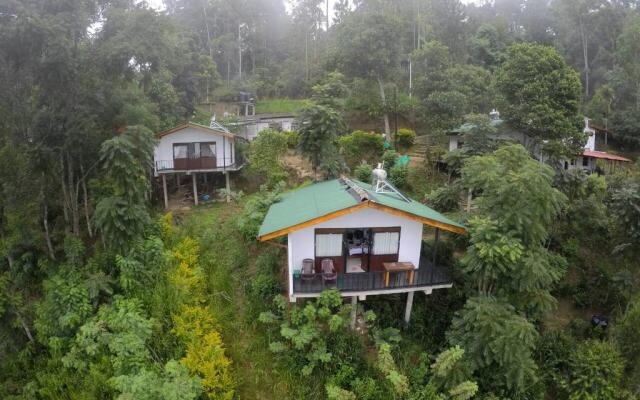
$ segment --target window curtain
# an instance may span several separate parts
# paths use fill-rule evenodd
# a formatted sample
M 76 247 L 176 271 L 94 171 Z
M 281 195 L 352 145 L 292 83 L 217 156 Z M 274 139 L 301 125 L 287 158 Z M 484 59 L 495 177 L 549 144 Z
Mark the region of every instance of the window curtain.
M 392 254 L 398 254 L 399 238 L 399 232 L 380 232 L 374 233 L 373 248 L 373 255 Z
M 200 146 L 200 153 L 201 157 L 214 157 L 215 153 L 215 143 L 201 143 Z
M 317 234 L 316 237 L 315 251 L 316 257 L 336 257 L 342 255 L 342 250 L 343 234 Z
M 179 146 L 175 146 L 173 147 L 174 153 L 174 158 L 187 158 L 187 145 L 181 145 Z

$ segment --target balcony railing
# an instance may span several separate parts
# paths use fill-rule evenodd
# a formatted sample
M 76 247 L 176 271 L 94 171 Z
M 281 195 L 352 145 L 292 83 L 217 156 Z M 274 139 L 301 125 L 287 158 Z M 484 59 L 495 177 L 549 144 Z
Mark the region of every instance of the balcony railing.
M 228 170 L 233 171 L 241 168 L 244 164 L 244 157 L 231 158 L 201 157 L 199 158 L 187 158 L 168 160 L 156 160 L 155 163 L 156 171 L 160 172 L 165 171 L 179 171 L 196 170 L 219 171 L 224 171 Z
M 360 292 L 384 290 L 392 290 L 406 288 L 426 287 L 451 284 L 452 280 L 449 268 L 434 265 L 429 261 L 423 259 L 420 264 L 420 268 L 413 271 L 414 273 L 413 280 L 411 283 L 409 272 L 405 271 L 399 272 L 390 272 L 388 285 L 385 281 L 385 271 L 373 272 L 350 273 L 338 274 L 337 279 L 331 282 L 325 282 L 321 274 L 314 278 L 309 280 L 294 276 L 293 283 L 293 294 L 307 294 L 318 293 L 326 289 L 335 288 L 342 292 Z

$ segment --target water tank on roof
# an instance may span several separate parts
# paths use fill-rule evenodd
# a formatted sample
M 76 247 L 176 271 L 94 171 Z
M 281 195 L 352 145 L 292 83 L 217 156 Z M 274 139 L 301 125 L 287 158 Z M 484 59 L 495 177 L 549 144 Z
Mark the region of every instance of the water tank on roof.
M 387 176 L 387 172 L 383 169 L 382 164 L 383 163 L 378 163 L 378 165 L 372 172 L 372 185 L 375 191 L 378 185 L 378 182 L 382 182 L 386 181 Z

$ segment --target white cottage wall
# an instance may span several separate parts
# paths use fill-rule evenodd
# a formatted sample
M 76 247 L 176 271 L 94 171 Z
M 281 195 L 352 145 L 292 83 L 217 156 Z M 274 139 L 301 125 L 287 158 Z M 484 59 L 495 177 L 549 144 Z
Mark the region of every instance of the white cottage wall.
M 363 228 L 386 227 L 401 227 L 398 261 L 411 262 L 417 267 L 419 266 L 423 229 L 422 223 L 374 209 L 368 208 L 362 210 L 293 232 L 288 234 L 288 249 L 289 289 L 291 295 L 293 286 L 292 281 L 293 271 L 301 268 L 302 260 L 306 258 L 314 258 L 315 252 L 315 245 L 314 230 L 318 228 Z
M 230 166 L 235 162 L 234 157 L 234 138 L 225 137 L 223 140 L 223 136 L 214 133 L 188 127 L 179 131 L 166 135 L 159 139 L 154 151 L 154 161 L 166 161 L 173 160 L 173 144 L 180 143 L 205 142 L 216 142 L 216 162 L 218 167 Z M 223 151 L 223 141 L 225 146 Z

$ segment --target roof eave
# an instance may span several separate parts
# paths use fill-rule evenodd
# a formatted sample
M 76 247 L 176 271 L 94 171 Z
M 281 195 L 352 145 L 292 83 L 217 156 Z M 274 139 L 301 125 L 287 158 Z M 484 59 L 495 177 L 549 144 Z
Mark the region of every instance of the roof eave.
M 372 208 L 419 222 L 425 225 L 431 226 L 451 232 L 459 234 L 466 234 L 467 232 L 465 228 L 461 226 L 453 225 L 414 214 L 385 205 L 371 200 L 367 200 L 346 208 L 323 215 L 304 222 L 280 229 L 257 237 L 257 240 L 264 242 L 310 226 L 316 225 L 323 222 L 336 218 L 340 216 L 352 213 L 365 208 Z

